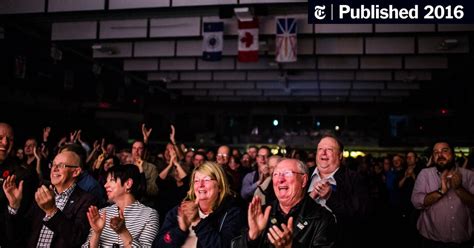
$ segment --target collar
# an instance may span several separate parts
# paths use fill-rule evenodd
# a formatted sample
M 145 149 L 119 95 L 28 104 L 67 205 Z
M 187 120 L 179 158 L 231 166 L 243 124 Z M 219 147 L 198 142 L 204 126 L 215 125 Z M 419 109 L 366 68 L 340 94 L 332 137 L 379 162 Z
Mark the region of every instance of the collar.
M 285 219 L 286 220 L 291 216 L 293 216 L 295 219 L 296 217 L 300 211 L 303 204 L 304 198 L 303 198 L 294 206 L 293 206 L 287 214 L 284 213 L 280 206 L 279 201 L 275 201 L 277 205 L 275 208 L 276 209 L 276 213 L 275 214 L 279 215 Z
M 198 209 L 199 217 L 202 219 L 207 218 L 212 212 L 206 215 L 204 212 L 203 213 L 199 207 Z
M 131 203 L 131 204 L 127 206 L 123 209 L 123 211 L 124 215 L 126 210 L 127 212 L 127 209 L 133 209 L 138 208 L 136 207 L 140 205 L 140 202 L 137 200 L 135 200 L 135 201 Z M 114 202 L 115 208 L 116 208 L 119 213 L 120 211 L 120 210 L 119 206 L 115 203 Z
M 54 189 L 55 196 L 70 196 L 74 190 L 76 186 L 76 183 L 73 183 L 72 185 L 61 193 L 58 193 L 56 189 L 55 187 Z
M 335 173 L 341 168 L 339 167 L 326 178 L 327 181 L 332 185 L 337 185 L 336 181 L 334 177 Z M 314 171 L 310 181 L 314 180 L 313 179 L 313 177 L 316 181 L 320 181 L 323 180 L 320 175 L 319 172 L 318 168 L 316 167 Z

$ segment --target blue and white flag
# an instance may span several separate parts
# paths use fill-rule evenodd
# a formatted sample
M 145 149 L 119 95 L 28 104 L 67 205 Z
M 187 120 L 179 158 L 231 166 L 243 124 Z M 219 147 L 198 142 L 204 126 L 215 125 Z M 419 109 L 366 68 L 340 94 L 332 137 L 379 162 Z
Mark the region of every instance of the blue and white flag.
M 223 22 L 203 22 L 203 60 L 210 61 L 216 61 L 221 60 L 222 55 L 223 43 L 223 30 L 224 26 Z
M 297 62 L 297 20 L 294 18 L 289 18 L 283 17 L 285 18 L 276 18 L 276 62 Z

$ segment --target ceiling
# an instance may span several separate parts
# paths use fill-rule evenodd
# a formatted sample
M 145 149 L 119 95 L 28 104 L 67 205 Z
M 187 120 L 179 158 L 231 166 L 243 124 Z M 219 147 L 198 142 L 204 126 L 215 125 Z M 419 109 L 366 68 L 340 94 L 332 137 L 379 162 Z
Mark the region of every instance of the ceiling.
M 474 77 L 468 74 L 474 67 L 472 52 L 474 25 L 420 24 L 415 25 L 379 24 L 307 24 L 307 1 L 289 0 L 206 0 L 201 1 L 171 0 L 150 1 L 142 0 L 41 0 L 9 0 L 0 9 L 0 36 L 7 67 L 11 69 L 11 63 L 19 54 L 29 58 L 30 79 L 40 82 L 51 81 L 52 86 L 39 87 L 36 83 L 11 84 L 22 90 L 31 89 L 46 95 L 59 89 L 71 92 L 65 96 L 93 105 L 119 102 L 127 99 L 135 103 L 142 101 L 144 96 L 157 98 L 161 101 L 240 103 L 245 102 L 309 102 L 323 105 L 358 106 L 393 105 L 414 106 L 430 106 L 449 107 L 472 105 L 470 98 L 473 88 L 469 83 Z M 259 19 L 260 61 L 253 63 L 237 62 L 237 21 L 233 13 L 233 7 L 249 6 Z M 275 16 L 292 16 L 298 18 L 298 60 L 294 63 L 275 63 Z M 222 60 L 217 62 L 202 61 L 202 22 L 222 19 L 224 23 L 224 47 Z M 16 82 L 11 71 L 4 71 L 4 75 Z M 51 54 L 53 45 L 56 49 L 56 60 Z M 72 89 L 82 94 L 71 93 Z

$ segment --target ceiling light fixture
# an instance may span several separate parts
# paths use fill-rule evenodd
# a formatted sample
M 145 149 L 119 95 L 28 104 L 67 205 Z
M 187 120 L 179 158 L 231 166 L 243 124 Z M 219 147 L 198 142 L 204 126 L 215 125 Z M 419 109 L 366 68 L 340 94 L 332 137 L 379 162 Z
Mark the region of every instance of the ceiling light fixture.
M 234 11 L 235 15 L 239 21 L 245 22 L 246 21 L 252 21 L 254 17 L 253 16 L 252 9 L 251 9 L 248 7 L 241 7 L 239 8 L 234 8 Z
M 101 44 L 93 44 L 92 47 L 92 49 L 99 52 L 104 53 L 111 55 L 116 54 L 117 51 L 114 48 L 105 46 Z
M 448 50 L 456 48 L 459 44 L 459 41 L 456 39 L 444 39 L 439 45 L 437 49 L 440 50 Z
M 172 80 L 171 78 L 167 76 L 163 76 L 162 78 L 161 76 L 161 81 L 165 83 L 169 83 L 173 81 Z

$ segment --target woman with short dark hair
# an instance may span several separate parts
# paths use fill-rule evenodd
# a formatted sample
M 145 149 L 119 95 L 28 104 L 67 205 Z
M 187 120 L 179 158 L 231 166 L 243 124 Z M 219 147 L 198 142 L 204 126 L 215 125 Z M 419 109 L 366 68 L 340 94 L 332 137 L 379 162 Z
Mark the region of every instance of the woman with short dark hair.
M 91 206 L 88 210 L 87 215 L 91 228 L 87 242 L 82 247 L 114 247 L 118 245 L 120 247 L 150 247 L 159 229 L 159 221 L 157 211 L 142 204 L 138 200 L 144 191 L 144 181 L 143 176 L 135 165 L 129 164 L 127 165 L 115 165 L 108 170 L 105 186 L 108 199 L 115 204 L 108 207 L 98 210 L 96 206 Z

